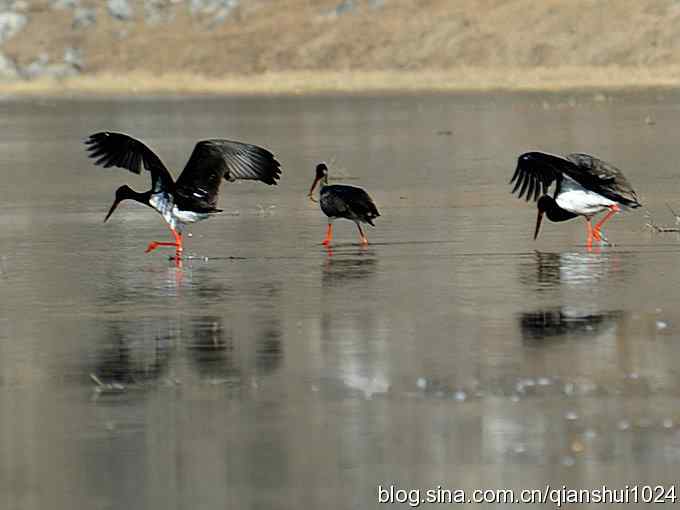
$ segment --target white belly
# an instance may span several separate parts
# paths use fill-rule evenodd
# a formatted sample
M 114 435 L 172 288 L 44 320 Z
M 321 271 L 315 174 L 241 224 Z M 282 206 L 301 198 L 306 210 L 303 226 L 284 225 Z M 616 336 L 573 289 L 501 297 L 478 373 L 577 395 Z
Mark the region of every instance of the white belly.
M 193 223 L 205 219 L 209 216 L 207 213 L 199 213 L 191 211 L 186 211 L 180 210 L 174 205 L 172 211 L 172 216 L 178 221 L 182 223 Z
M 151 196 L 149 201 L 150 205 L 161 214 L 161 215 L 171 228 L 176 230 L 180 228 L 181 224 L 192 223 L 205 219 L 209 216 L 207 213 L 199 213 L 191 211 L 180 210 L 174 203 L 171 195 L 163 193 L 158 193 Z
M 578 215 L 593 215 L 603 211 L 617 203 L 594 192 L 583 189 L 577 190 L 575 189 L 560 193 L 556 199 L 557 204 L 563 209 Z
M 586 189 L 577 182 L 569 177 L 565 175 L 561 188 L 560 194 L 557 196 L 556 201 L 561 208 L 578 215 L 590 216 L 603 211 L 617 203 L 595 192 Z

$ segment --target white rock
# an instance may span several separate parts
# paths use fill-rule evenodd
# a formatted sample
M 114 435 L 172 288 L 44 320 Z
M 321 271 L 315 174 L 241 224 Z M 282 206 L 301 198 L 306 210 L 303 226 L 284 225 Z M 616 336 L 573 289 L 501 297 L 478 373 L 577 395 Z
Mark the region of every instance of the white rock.
M 28 20 L 26 15 L 13 12 L 2 12 L 0 15 L 0 44 L 3 43 L 15 35 L 23 29 Z
M 80 5 L 80 0 L 52 0 L 50 3 L 50 7 L 54 9 L 60 10 L 67 9 L 74 9 Z
M 72 27 L 75 29 L 84 28 L 92 25 L 96 23 L 96 9 L 92 8 L 79 7 L 74 10 Z
M 66 47 L 64 54 L 64 63 L 72 66 L 76 69 L 82 69 L 84 64 L 83 65 L 83 60 L 82 51 L 79 49 L 71 47 Z
M 133 9 L 131 5 L 128 0 L 107 0 L 107 7 L 109 12 L 112 17 L 122 20 L 130 20 L 133 16 Z
M 5 80 L 15 80 L 20 78 L 20 73 L 18 68 L 15 62 L 11 59 L 0 53 L 0 79 Z

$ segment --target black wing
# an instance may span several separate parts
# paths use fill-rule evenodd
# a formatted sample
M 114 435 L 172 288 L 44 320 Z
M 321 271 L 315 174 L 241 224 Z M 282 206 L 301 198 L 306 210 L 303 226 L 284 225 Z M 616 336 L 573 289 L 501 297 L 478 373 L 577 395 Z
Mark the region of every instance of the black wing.
M 640 206 L 637 195 L 623 175 L 616 167 L 595 157 L 585 154 L 576 153 L 563 157 L 541 152 L 528 152 L 519 156 L 516 170 L 510 182 L 515 183 L 512 193 L 518 192 L 518 197 L 521 198 L 526 195 L 526 200 L 537 200 L 539 196 L 546 193 L 552 184 L 556 181 L 555 195 L 559 192 L 562 181 L 565 175 L 569 177 L 585 188 L 629 207 L 635 208 Z
M 214 208 L 217 203 L 217 196 L 222 177 L 230 182 L 238 179 L 257 180 L 273 186 L 281 175 L 280 164 L 268 150 L 257 146 L 234 141 L 215 139 L 198 142 L 176 184 L 176 194 L 185 199 L 193 201 L 199 206 L 207 209 Z
M 362 219 L 371 225 L 374 225 L 372 220 L 381 215 L 372 199 L 364 189 L 352 186 L 338 185 L 324 186 L 324 193 L 328 193 L 329 199 L 331 199 L 326 201 L 334 211 L 334 215 L 343 216 L 345 212 L 349 212 Z
M 586 171 L 590 177 L 589 183 L 592 189 L 611 199 L 630 207 L 635 208 L 641 206 L 637 195 L 635 191 L 619 169 L 609 163 L 587 154 L 579 153 L 574 153 L 566 156 L 575 166 Z
M 157 155 L 142 142 L 124 133 L 108 132 L 99 132 L 89 136 L 85 143 L 90 157 L 96 160 L 94 164 L 108 168 L 113 166 L 126 169 L 140 175 L 142 166 L 152 174 L 152 190 L 156 192 L 161 190 L 171 191 L 173 187 L 173 180 L 167 169 Z
M 516 169 L 510 182 L 515 184 L 511 193 L 517 193 L 518 199 L 526 196 L 526 200 L 536 200 L 542 195 L 547 193 L 551 185 L 557 181 L 558 188 L 565 173 L 579 182 L 581 181 L 573 174 L 578 173 L 576 165 L 563 157 L 541 152 L 528 152 L 519 156 Z

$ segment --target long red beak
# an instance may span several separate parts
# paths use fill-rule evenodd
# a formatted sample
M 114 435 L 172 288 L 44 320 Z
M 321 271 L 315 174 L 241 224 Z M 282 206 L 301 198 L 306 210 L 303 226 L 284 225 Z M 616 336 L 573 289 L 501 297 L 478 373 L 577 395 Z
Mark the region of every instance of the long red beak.
M 534 240 L 536 240 L 538 236 L 540 229 L 541 223 L 544 215 L 543 211 L 538 211 L 534 236 Z
M 321 179 L 320 177 L 316 176 L 311 187 L 309 192 L 308 195 L 311 199 L 312 195 L 313 197 L 313 193 L 318 183 Z
M 116 199 L 113 203 L 104 220 L 104 222 L 106 222 L 112 214 L 117 207 L 120 202 L 120 200 Z

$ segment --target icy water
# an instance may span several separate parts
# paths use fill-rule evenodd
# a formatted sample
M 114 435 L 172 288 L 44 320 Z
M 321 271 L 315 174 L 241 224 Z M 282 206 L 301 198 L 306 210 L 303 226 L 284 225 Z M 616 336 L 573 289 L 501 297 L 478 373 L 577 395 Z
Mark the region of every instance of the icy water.
M 361 509 L 378 507 L 377 485 L 412 489 L 588 487 L 676 483 L 680 460 L 680 239 L 677 234 L 652 234 L 643 210 L 613 219 L 606 233 L 615 246 L 586 252 L 582 221 L 545 225 L 537 243 L 532 240 L 536 209 L 510 195 L 508 182 L 520 151 L 593 152 L 622 168 L 659 224 L 674 225 L 666 201 L 680 210 L 679 95 L 483 95 L 319 98 L 6 101 L 0 104 L 2 184 L 0 188 L 0 509 Z M 182 168 L 197 138 L 228 137 L 270 147 L 284 165 L 280 186 L 245 183 L 223 185 L 220 204 L 225 213 L 195 226 L 185 248 L 194 257 L 177 270 L 162 251 L 144 255 L 147 242 L 171 237 L 154 211 L 125 202 L 105 225 L 102 221 L 119 184 L 145 191 L 149 176 L 93 167 L 80 143 L 88 133 L 106 129 L 124 131 L 145 139 L 175 171 Z M 318 206 L 305 198 L 318 160 L 327 160 L 336 181 L 366 187 L 383 213 L 362 249 L 352 223 L 336 222 L 336 241 L 330 253 L 320 245 L 326 225 Z

